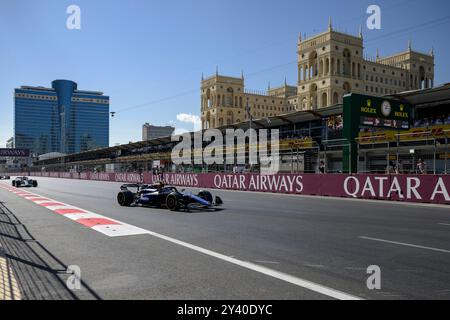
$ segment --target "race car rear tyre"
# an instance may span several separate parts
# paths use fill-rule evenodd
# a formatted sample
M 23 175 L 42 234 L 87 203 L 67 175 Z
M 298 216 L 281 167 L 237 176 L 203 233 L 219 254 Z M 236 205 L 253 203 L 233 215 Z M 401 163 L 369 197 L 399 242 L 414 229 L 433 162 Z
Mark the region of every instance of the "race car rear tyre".
M 35 180 L 32 181 L 32 186 L 35 187 L 39 186 L 38 185 L 37 181 Z
M 201 190 L 198 195 L 201 198 L 211 203 L 213 202 L 213 198 L 212 194 L 208 191 Z
M 166 200 L 166 204 L 167 208 L 171 211 L 175 211 L 179 210 L 180 206 L 180 204 L 177 198 L 174 194 L 171 194 L 167 196 Z
M 120 206 L 130 206 L 133 201 L 134 197 L 133 193 L 129 191 L 123 191 L 117 194 L 117 200 Z

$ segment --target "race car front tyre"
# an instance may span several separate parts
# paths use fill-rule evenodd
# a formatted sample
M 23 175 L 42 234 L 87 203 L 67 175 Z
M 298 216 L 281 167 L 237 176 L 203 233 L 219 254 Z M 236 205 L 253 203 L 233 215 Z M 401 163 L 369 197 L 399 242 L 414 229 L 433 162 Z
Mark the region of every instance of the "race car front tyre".
M 201 198 L 211 203 L 213 203 L 213 198 L 212 194 L 208 191 L 201 190 L 198 195 Z
M 32 181 L 32 186 L 35 187 L 39 186 L 38 185 L 37 181 L 35 180 Z
M 218 206 L 222 205 L 223 203 L 222 199 L 218 196 L 216 196 L 215 199 L 215 205 Z
M 120 206 L 130 206 L 133 201 L 134 197 L 133 193 L 129 191 L 122 191 L 117 195 L 117 199 Z
M 167 196 L 166 200 L 166 204 L 167 208 L 171 211 L 175 211 L 179 210 L 180 206 L 180 204 L 176 196 L 177 195 L 171 194 Z
M 16 182 L 14 181 L 12 181 L 12 186 L 15 187 L 16 187 Z

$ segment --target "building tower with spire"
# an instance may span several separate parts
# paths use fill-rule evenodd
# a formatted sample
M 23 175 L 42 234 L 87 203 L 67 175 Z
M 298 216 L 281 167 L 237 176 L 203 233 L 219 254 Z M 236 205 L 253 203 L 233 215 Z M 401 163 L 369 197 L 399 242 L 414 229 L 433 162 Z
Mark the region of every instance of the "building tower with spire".
M 342 103 L 344 95 L 351 92 L 363 94 L 379 96 L 392 94 L 403 91 L 432 87 L 434 76 L 434 54 L 426 54 L 412 50 L 411 42 L 408 43 L 408 50 L 397 54 L 381 58 L 378 48 L 376 52 L 376 59 L 364 59 L 364 50 L 362 30 L 360 25 L 358 36 L 342 33 L 333 28 L 330 17 L 327 31 L 299 41 L 298 48 L 298 101 L 297 110 L 313 110 Z

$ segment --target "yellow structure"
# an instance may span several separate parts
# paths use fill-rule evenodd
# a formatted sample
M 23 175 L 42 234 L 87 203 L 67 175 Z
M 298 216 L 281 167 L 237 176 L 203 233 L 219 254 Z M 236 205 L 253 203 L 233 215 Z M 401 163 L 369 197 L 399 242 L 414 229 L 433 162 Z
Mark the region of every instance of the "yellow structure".
M 203 129 L 219 127 L 241 122 L 249 119 L 249 114 L 246 109 L 247 103 L 254 118 L 261 118 L 273 116 L 294 111 L 296 110 L 297 96 L 297 88 L 293 86 L 288 86 L 286 83 L 282 86 L 277 88 L 269 89 L 265 92 L 250 91 L 245 89 L 244 84 L 244 75 L 240 78 L 230 77 L 219 75 L 217 71 L 214 76 L 202 80 L 201 89 L 201 107 L 202 115 L 201 120 Z
M 247 101 L 252 118 L 260 118 L 279 115 L 302 110 L 314 110 L 342 103 L 344 95 L 350 92 L 378 96 L 393 94 L 399 92 L 434 87 L 434 54 L 433 50 L 428 54 L 413 51 L 410 42 L 406 51 L 385 57 L 380 57 L 378 50 L 375 58 L 370 58 L 364 55 L 363 37 L 361 28 L 358 37 L 333 30 L 330 19 L 327 31 L 305 39 L 298 38 L 298 81 L 297 86 L 290 86 L 285 82 L 283 86 L 276 88 L 269 88 L 264 92 L 253 92 L 245 89 L 243 74 L 240 78 L 221 76 L 217 69 L 215 75 L 201 80 L 201 120 L 203 129 L 212 128 L 233 124 L 250 119 L 246 109 Z

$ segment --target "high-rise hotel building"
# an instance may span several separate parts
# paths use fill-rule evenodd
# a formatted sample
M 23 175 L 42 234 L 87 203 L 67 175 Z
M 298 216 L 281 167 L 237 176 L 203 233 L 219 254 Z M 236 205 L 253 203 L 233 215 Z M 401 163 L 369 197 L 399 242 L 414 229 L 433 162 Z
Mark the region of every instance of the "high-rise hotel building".
M 54 152 L 68 154 L 75 153 L 97 148 L 109 146 L 109 97 L 100 92 L 78 90 L 75 82 L 67 80 L 54 80 L 51 88 L 24 86 L 15 89 L 14 134 L 15 148 L 28 148 L 32 153 L 38 155 Z

